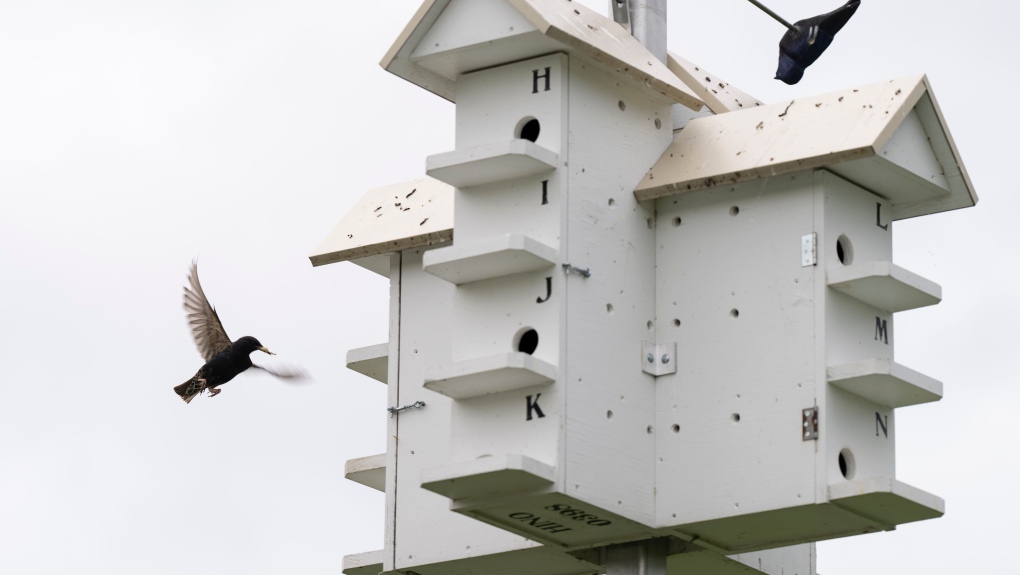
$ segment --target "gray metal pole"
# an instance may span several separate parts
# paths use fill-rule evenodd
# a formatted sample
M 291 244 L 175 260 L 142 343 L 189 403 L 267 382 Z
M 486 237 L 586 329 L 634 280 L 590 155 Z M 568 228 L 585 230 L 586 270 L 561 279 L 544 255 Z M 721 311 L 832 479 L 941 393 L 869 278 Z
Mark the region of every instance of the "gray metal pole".
M 667 57 L 667 0 L 609 0 L 611 9 L 615 21 L 629 27 L 631 34 L 659 60 L 665 64 Z
M 669 549 L 668 541 L 664 539 L 653 539 L 643 541 L 609 546 L 605 548 L 605 575 L 667 575 L 666 562 Z

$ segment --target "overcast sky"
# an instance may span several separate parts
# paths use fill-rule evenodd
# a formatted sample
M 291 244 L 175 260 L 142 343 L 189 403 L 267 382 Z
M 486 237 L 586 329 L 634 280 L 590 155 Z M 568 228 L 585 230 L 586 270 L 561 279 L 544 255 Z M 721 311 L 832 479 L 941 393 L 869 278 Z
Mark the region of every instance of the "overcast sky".
M 383 494 L 343 480 L 344 460 L 385 451 L 385 386 L 344 368 L 345 352 L 387 340 L 387 281 L 348 262 L 313 269 L 306 258 L 367 189 L 420 177 L 427 155 L 453 149 L 453 105 L 382 70 L 377 64 L 421 1 L 364 2 L 313 0 L 0 0 L 0 532 L 0 572 L 15 574 L 338 574 L 343 555 L 383 548 Z M 743 0 L 670 1 L 669 49 L 768 103 L 926 72 L 979 195 L 979 207 L 896 223 L 895 262 L 943 286 L 943 304 L 897 315 L 896 360 L 945 382 L 943 401 L 897 411 L 897 478 L 947 499 L 945 518 L 819 545 L 819 571 L 825 575 L 1000 573 L 1014 569 L 1018 421 L 1015 359 L 1018 323 L 1016 149 L 1016 58 L 1020 51 L 1015 3 L 986 0 L 958 3 L 913 0 L 867 0 L 828 51 L 793 88 L 773 79 L 781 27 Z M 213 401 L 204 396 L 186 406 L 171 391 L 201 365 L 181 310 L 181 288 L 193 257 L 199 256 L 202 283 L 232 338 L 253 334 L 286 361 L 304 366 L 316 381 L 297 388 L 262 374 L 243 374 Z M 839 0 L 772 0 L 770 6 L 791 21 L 834 9 Z M 604 13 L 606 0 L 577 0 Z

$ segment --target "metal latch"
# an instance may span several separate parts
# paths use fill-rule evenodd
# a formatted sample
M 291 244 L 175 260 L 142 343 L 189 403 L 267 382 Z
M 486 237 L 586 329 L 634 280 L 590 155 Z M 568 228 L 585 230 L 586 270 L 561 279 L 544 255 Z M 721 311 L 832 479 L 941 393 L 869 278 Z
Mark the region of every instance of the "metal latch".
M 411 404 L 400 407 L 391 406 L 386 409 L 391 414 L 391 418 L 398 413 L 405 410 L 422 408 L 426 405 L 424 401 L 419 400 Z

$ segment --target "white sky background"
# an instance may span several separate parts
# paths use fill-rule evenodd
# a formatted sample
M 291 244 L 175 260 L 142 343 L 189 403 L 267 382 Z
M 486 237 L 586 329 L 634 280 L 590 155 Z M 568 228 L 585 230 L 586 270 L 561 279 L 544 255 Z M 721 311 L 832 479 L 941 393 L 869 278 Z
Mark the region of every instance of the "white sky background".
M 377 64 L 421 1 L 0 0 L 0 556 L 0 572 L 16 574 L 338 574 L 343 555 L 382 548 L 383 495 L 342 479 L 344 460 L 385 451 L 385 386 L 343 368 L 346 350 L 387 340 L 387 281 L 350 263 L 313 269 L 306 257 L 367 189 L 421 176 L 426 155 L 453 149 L 453 105 L 382 70 Z M 819 570 L 823 575 L 994 572 L 1014 570 L 1018 418 L 1014 352 L 1017 347 L 1016 188 L 1016 61 L 1020 40 L 1013 27 L 1020 12 L 1013 2 L 866 1 L 832 46 L 794 88 L 773 80 L 781 27 L 744 0 L 671 1 L 669 48 L 768 103 L 926 72 L 982 202 L 975 208 L 896 223 L 896 262 L 944 286 L 943 304 L 897 315 L 896 360 L 945 382 L 944 401 L 897 411 L 898 478 L 948 500 L 945 518 L 819 545 Z M 186 406 L 171 391 L 201 365 L 181 310 L 181 291 L 189 263 L 198 254 L 204 288 L 233 338 L 253 334 L 285 361 L 305 366 L 316 382 L 295 388 L 263 374 L 243 374 L 213 400 L 203 397 Z M 772 0 L 770 6 L 791 21 L 835 9 L 837 1 Z M 577 0 L 604 13 L 606 0 Z

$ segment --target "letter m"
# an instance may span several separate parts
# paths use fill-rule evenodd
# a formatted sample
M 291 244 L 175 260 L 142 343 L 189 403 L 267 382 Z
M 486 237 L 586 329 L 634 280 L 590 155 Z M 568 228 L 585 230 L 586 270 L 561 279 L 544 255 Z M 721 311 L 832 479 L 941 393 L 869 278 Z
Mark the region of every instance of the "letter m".
M 888 337 L 888 327 L 887 320 L 883 319 L 879 317 L 876 317 L 875 340 L 884 342 L 885 344 L 889 344 Z

